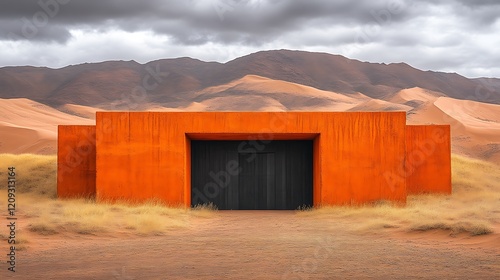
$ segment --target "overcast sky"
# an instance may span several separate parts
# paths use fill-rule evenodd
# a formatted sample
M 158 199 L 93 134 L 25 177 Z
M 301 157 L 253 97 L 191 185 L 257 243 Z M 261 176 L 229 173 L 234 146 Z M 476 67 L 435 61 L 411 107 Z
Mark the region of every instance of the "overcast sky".
M 261 50 L 287 49 L 326 52 L 370 62 L 405 62 L 419 69 L 460 73 L 468 77 L 500 77 L 500 0 L 445 0 L 441 1 L 381 0 L 182 0 L 174 1 L 148 0 L 0 0 L 0 66 L 24 65 L 45 66 L 57 68 L 72 64 L 110 60 L 133 60 L 143 63 L 156 59 L 188 56 L 206 61 L 226 62 L 240 56 Z

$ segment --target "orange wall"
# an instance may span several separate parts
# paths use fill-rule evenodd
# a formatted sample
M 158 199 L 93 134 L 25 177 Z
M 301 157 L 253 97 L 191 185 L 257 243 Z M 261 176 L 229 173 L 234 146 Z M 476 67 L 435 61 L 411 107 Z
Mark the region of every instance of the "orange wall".
M 429 193 L 441 193 L 450 194 L 452 190 L 451 179 L 451 156 L 450 129 L 450 125 L 413 125 L 406 128 L 406 144 L 407 148 L 406 161 L 406 166 L 405 166 L 408 194 Z
M 85 197 L 94 196 L 96 191 L 96 155 L 95 136 L 96 126 L 59 125 L 58 128 L 58 173 L 57 190 L 58 196 L 62 198 L 75 197 Z
M 320 152 L 321 156 L 322 196 L 322 203 L 327 204 L 361 203 L 378 200 L 388 200 L 406 202 L 406 182 L 402 181 L 394 182 L 388 181 L 384 174 L 388 172 L 394 172 L 404 164 L 405 134 L 406 113 L 402 112 L 374 112 L 372 113 L 338 113 L 333 116 L 332 123 L 324 127 L 325 132 L 321 136 L 324 140 L 323 148 Z
M 152 198 L 158 198 L 171 204 L 190 206 L 190 139 L 225 139 L 254 141 L 261 139 L 269 140 L 292 139 L 314 139 L 313 188 L 315 206 L 331 204 L 354 204 L 383 199 L 406 202 L 406 180 L 393 180 L 386 174 L 397 174 L 404 166 L 405 142 L 405 121 L 406 117 L 405 112 L 227 112 L 97 112 L 96 119 L 97 143 L 97 199 L 104 200 L 122 199 L 142 201 Z

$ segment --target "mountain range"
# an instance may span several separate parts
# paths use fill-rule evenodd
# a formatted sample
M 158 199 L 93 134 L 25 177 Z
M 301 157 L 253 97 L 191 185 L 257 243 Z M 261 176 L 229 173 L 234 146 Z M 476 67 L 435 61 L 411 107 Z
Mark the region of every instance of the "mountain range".
M 0 68 L 0 152 L 13 152 L 55 153 L 57 124 L 93 124 L 96 110 L 213 111 L 286 111 L 290 110 L 311 111 L 406 111 L 409 124 L 443 123 L 452 124 L 452 152 L 494 161 L 500 163 L 500 78 L 484 78 L 470 79 L 455 73 L 448 73 L 419 70 L 404 63 L 383 64 L 358 61 L 333 54 L 283 50 L 256 52 L 225 63 L 206 62 L 191 58 L 162 59 L 142 64 L 132 61 L 112 61 L 74 65 L 58 69 L 26 66 Z

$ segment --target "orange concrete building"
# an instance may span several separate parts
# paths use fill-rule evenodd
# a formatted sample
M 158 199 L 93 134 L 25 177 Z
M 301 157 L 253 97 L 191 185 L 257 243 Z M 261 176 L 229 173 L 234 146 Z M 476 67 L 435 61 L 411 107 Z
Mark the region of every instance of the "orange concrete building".
M 57 159 L 58 165 L 57 182 L 57 193 L 59 197 L 84 196 L 94 196 L 96 192 L 96 150 L 95 142 L 96 138 L 95 131 L 95 126 L 64 126 L 60 125 L 58 128 L 58 155 Z
M 451 193 L 450 126 L 406 126 L 406 112 L 96 112 L 96 127 L 82 126 L 60 126 L 58 142 L 58 193 L 59 197 L 95 196 L 98 201 L 111 200 L 143 201 L 157 199 L 169 204 L 189 207 L 196 204 L 213 202 L 221 209 L 294 209 L 303 205 L 313 206 L 355 204 L 386 200 L 404 203 L 408 194 L 427 192 Z
M 431 193 L 436 193 L 451 194 L 451 170 L 450 166 L 451 158 L 450 125 L 411 125 L 406 127 L 406 168 L 407 190 L 408 194 Z

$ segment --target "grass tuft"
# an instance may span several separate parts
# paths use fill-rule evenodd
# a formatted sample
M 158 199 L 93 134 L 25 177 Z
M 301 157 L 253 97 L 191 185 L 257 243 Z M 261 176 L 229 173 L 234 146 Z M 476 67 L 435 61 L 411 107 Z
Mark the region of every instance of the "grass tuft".
M 407 205 L 403 207 L 398 207 L 389 202 L 384 201 L 358 206 L 329 206 L 316 208 L 312 211 L 300 211 L 300 215 L 308 216 L 316 218 L 335 219 L 355 219 L 359 225 L 355 227 L 360 231 L 371 230 L 380 230 L 386 228 L 399 228 L 409 231 L 445 230 L 453 236 L 464 232 L 472 236 L 489 234 L 493 232 L 492 224 L 500 224 L 500 212 L 497 207 L 500 203 L 500 167 L 494 164 L 460 156 L 452 155 L 452 180 L 453 192 L 452 196 L 442 195 L 412 195 L 407 197 Z
M 475 236 L 489 234 L 493 232 L 490 226 L 485 224 L 469 222 L 446 223 L 440 222 L 442 223 L 427 223 L 419 225 L 413 225 L 409 230 L 416 231 L 444 230 L 449 231 L 451 236 L 455 236 L 461 233 L 467 233 L 471 235 L 471 236 Z
M 7 166 L 16 166 L 18 212 L 28 219 L 28 230 L 43 235 L 50 235 L 65 232 L 72 232 L 82 234 L 101 234 L 109 232 L 129 232 L 141 235 L 159 235 L 169 230 L 189 226 L 191 219 L 202 217 L 213 217 L 217 211 L 217 207 L 213 204 L 198 205 L 190 209 L 169 206 L 153 200 L 143 204 L 135 204 L 126 201 L 116 202 L 102 202 L 96 203 L 94 199 L 84 198 L 61 200 L 56 199 L 56 157 L 27 154 L 23 155 L 0 154 L 0 182 L 7 182 Z M 493 232 L 492 224 L 500 224 L 500 170 L 499 166 L 486 162 L 452 155 L 452 174 L 453 192 L 452 196 L 436 195 L 409 195 L 406 207 L 398 207 L 390 202 L 380 201 L 360 206 L 342 206 L 313 208 L 304 206 L 299 207 L 297 213 L 302 216 L 328 220 L 357 218 L 357 230 L 381 230 L 389 228 L 399 228 L 410 231 L 444 230 L 453 235 L 464 233 L 474 236 L 488 234 Z M 0 184 L 0 197 L 6 197 L 6 184 Z
M 195 205 L 192 209 L 195 211 L 216 211 L 218 210 L 217 206 L 211 202 L 209 203 L 199 204 Z
M 299 211 L 303 211 L 301 212 L 308 211 L 312 211 L 313 209 L 314 208 L 310 205 L 304 205 L 306 204 L 302 205 L 296 208 L 298 209 L 295 210 Z
M 16 167 L 16 199 L 18 213 L 23 215 L 28 221 L 27 229 L 31 232 L 43 235 L 51 235 L 66 232 L 71 232 L 81 234 L 103 234 L 111 232 L 129 232 L 141 235 L 159 235 L 171 229 L 188 227 L 192 218 L 203 217 L 211 217 L 217 208 L 214 204 L 199 205 L 192 210 L 177 206 L 170 206 L 153 199 L 145 203 L 138 204 L 130 201 L 97 202 L 92 198 L 56 199 L 57 161 L 56 156 L 47 156 L 28 154 L 17 155 L 5 154 L 0 154 L 0 181 L 7 182 L 7 167 L 12 166 Z M 0 184 L 0 197 L 7 197 L 6 184 Z
M 57 179 L 57 158 L 55 155 L 51 156 L 46 156 L 30 154 L 12 155 L 14 154 L 0 154 L 0 178 L 1 182 L 7 182 L 7 168 L 11 166 L 16 167 L 16 191 L 22 193 L 31 193 L 56 199 L 57 193 L 55 186 Z M 0 184 L 0 190 L 8 188 L 6 184 Z
M 38 221 L 34 223 L 29 225 L 29 227 L 28 227 L 30 231 L 37 233 L 41 235 L 53 235 L 58 233 L 58 232 L 54 227 L 47 223 L 45 223 L 41 221 Z

